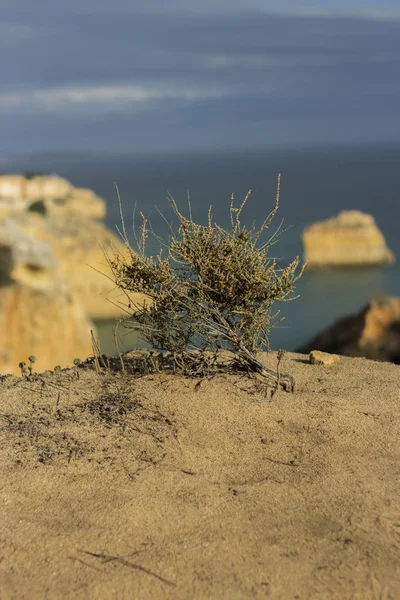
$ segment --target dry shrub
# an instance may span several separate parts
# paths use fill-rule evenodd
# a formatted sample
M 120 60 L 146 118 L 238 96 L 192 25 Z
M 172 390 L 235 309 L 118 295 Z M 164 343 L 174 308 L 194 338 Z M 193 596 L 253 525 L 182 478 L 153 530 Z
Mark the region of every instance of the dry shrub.
M 210 365 L 203 357 L 210 352 L 215 354 L 221 349 L 232 352 L 231 366 L 239 367 L 260 375 L 278 386 L 278 374 L 264 368 L 256 356 L 257 351 L 269 349 L 269 332 L 274 323 L 273 303 L 291 299 L 295 283 L 301 275 L 302 269 L 298 271 L 299 257 L 285 268 L 279 268 L 276 259 L 268 259 L 268 252 L 279 236 L 279 230 L 266 241 L 261 240 L 276 214 L 279 204 L 280 180 L 279 176 L 275 207 L 259 228 L 243 226 L 241 222 L 242 212 L 250 196 L 250 191 L 239 207 L 235 207 L 233 195 L 229 207 L 230 229 L 225 229 L 214 222 L 210 206 L 206 226 L 193 222 L 189 201 L 189 217 L 183 216 L 172 196 L 169 201 L 180 224 L 175 234 L 172 230 L 164 257 L 162 251 L 155 257 L 146 255 L 145 248 L 150 228 L 147 218 L 140 212 L 142 222 L 136 252 L 130 247 L 123 222 L 123 237 L 128 250 L 126 256 L 116 255 L 110 260 L 116 285 L 125 292 L 128 300 L 131 292 L 142 293 L 150 300 L 141 305 L 126 304 L 132 317 L 131 326 L 156 350 L 169 353 L 183 372 L 190 374 L 199 372 L 199 364 Z M 290 391 L 295 386 L 291 377 L 280 374 L 279 385 Z

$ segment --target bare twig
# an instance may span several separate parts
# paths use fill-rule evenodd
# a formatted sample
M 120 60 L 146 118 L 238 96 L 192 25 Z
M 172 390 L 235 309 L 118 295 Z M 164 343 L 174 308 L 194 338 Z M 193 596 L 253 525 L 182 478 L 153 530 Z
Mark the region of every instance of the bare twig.
M 78 550 L 78 551 L 93 557 L 101 559 L 104 562 L 116 561 L 123 565 L 139 570 L 153 577 L 170 586 L 176 587 L 176 584 L 172 582 L 152 571 L 138 564 L 130 562 L 122 557 L 118 556 L 109 555 L 102 553 L 95 553 L 83 550 Z

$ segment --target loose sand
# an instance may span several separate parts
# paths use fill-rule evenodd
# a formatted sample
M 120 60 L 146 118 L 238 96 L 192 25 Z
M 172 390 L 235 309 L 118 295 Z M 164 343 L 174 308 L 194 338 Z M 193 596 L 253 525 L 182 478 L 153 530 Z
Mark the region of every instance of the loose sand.
M 400 366 L 344 357 L 331 367 L 309 365 L 304 355 L 287 354 L 281 367 L 295 376 L 299 386 L 295 394 L 279 392 L 271 402 L 262 402 L 252 380 L 226 374 L 202 382 L 164 373 L 144 376 L 98 375 L 90 368 L 79 369 L 79 380 L 73 370 L 45 376 L 44 381 L 30 382 L 8 377 L 0 380 L 0 463 L 2 515 L 0 525 L 0 599 L 8 599 L 245 599 L 252 598 L 285 599 L 396 600 L 400 597 Z M 275 367 L 276 354 L 263 356 L 266 366 Z

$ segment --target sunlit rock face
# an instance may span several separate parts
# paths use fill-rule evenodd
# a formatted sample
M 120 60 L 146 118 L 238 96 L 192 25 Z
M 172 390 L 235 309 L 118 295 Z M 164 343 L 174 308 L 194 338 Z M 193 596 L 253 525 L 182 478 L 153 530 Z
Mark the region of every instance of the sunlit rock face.
M 396 363 L 400 365 L 400 298 L 392 297 L 373 300 L 358 313 L 338 320 L 325 330 L 317 334 L 315 338 L 298 349 L 298 352 L 308 353 L 314 350 L 355 357 L 365 357 L 369 359 Z
M 76 188 L 66 179 L 56 176 L 47 176 L 1 175 L 0 180 L 0 218 L 31 210 L 44 212 L 49 215 L 57 214 L 82 216 L 97 220 L 104 219 L 106 212 L 105 202 L 91 190 L 82 188 Z
M 24 362 L 28 364 L 28 357 L 33 354 L 36 358 L 35 371 L 40 372 L 53 368 L 57 365 L 64 367 L 72 366 L 75 358 L 84 359 L 92 353 L 91 337 L 90 330 L 95 328 L 88 318 L 81 304 L 72 296 L 61 282 L 55 282 L 51 290 L 36 289 L 24 284 L 14 282 L 0 288 L 0 374 L 20 374 L 19 363 Z
M 44 289 L 48 287 L 54 277 L 57 266 L 57 261 L 55 260 L 51 246 L 46 242 L 38 240 L 32 233 L 24 231 L 19 225 L 17 219 L 7 218 L 0 222 L 0 285 L 6 284 L 13 280 L 18 280 L 22 282 L 27 279 L 29 284 L 32 284 L 35 289 Z
M 103 224 L 84 217 L 56 215 L 46 217 L 30 212 L 20 215 L 12 221 L 8 218 L 8 223 L 12 223 L 13 229 L 18 231 L 20 236 L 34 241 L 37 245 L 31 244 L 32 253 L 39 247 L 43 249 L 42 261 L 44 261 L 49 247 L 54 261 L 57 265 L 55 269 L 56 275 L 64 280 L 69 290 L 81 303 L 91 319 L 107 319 L 121 316 L 124 310 L 117 304 L 122 294 L 115 290 L 115 285 L 109 278 L 113 275 L 107 260 L 116 253 L 122 253 L 126 251 L 125 247 Z M 41 279 L 45 288 L 46 272 L 31 268 L 31 262 L 28 257 L 15 254 L 15 259 L 12 274 L 13 279 L 37 287 Z M 51 276 L 48 272 L 48 283 L 51 287 Z
M 10 273 L 14 281 L 26 284 L 36 289 L 51 288 L 54 274 L 63 280 L 74 297 L 80 302 L 91 319 L 108 319 L 121 316 L 125 311 L 120 304 L 121 293 L 116 290 L 111 278 L 112 273 L 107 260 L 116 253 L 126 253 L 126 247 L 117 236 L 108 231 L 102 221 L 105 215 L 105 202 L 90 189 L 76 188 L 67 180 L 57 176 L 26 175 L 0 175 L 0 286 L 5 273 Z M 53 270 L 48 270 L 51 262 Z M 12 268 L 8 263 L 12 260 Z
M 85 358 L 92 352 L 90 330 L 95 329 L 82 304 L 70 291 L 64 279 L 58 275 L 58 263 L 54 256 L 50 245 L 37 239 L 31 234 L 19 228 L 15 220 L 7 219 L 0 223 L 0 373 L 20 374 L 19 363 L 28 361 L 28 356 L 36 355 L 35 370 L 40 371 L 54 368 L 55 364 L 63 367 L 71 366 L 75 358 Z
M 109 261 L 116 255 L 124 255 L 127 251 L 125 244 L 107 229 L 101 220 L 105 214 L 105 203 L 90 190 L 74 188 L 67 180 L 57 177 L 11 175 L 0 177 L 0 373 L 19 373 L 18 364 L 32 354 L 37 356 L 36 370 L 45 370 L 56 365 L 69 366 L 75 358 L 85 359 L 92 351 L 90 332 L 93 327 L 92 320 L 112 319 L 126 316 L 127 297 L 115 285 Z M 134 303 L 142 298 L 137 293 L 128 297 Z
M 394 255 L 387 247 L 384 236 L 377 227 L 373 216 L 355 210 L 341 212 L 338 216 L 306 227 L 302 236 L 304 255 L 308 268 L 332 267 L 337 266 L 377 265 L 394 263 Z

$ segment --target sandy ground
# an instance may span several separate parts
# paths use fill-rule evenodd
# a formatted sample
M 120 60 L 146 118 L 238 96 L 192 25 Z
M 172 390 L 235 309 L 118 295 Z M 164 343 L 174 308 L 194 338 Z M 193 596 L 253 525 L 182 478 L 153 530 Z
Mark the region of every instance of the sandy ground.
M 6 376 L 0 380 L 0 478 L 1 492 L 0 553 L 0 599 L 245 599 L 396 600 L 400 598 L 400 366 L 344 357 L 332 367 L 308 365 L 305 355 L 288 354 L 282 368 L 297 377 L 297 393 L 279 392 L 271 402 L 263 401 L 253 382 L 244 377 L 223 374 L 202 382 L 164 373 L 139 377 L 115 373 L 102 375 L 87 367 L 79 369 L 79 379 L 73 370 L 50 374 L 35 383 Z M 265 364 L 275 366 L 276 355 L 265 355 Z

